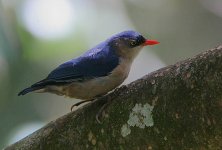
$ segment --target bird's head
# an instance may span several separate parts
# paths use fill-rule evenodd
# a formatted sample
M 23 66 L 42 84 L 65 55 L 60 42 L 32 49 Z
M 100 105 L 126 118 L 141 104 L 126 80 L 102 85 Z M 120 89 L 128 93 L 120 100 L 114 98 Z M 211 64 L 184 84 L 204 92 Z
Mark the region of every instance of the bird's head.
M 142 48 L 145 46 L 158 44 L 159 42 L 154 40 L 150 40 L 145 38 L 139 33 L 135 31 L 126 31 L 119 33 L 113 36 L 109 39 L 108 40 L 109 45 L 115 49 L 117 54 L 123 57 L 131 58 L 134 59 Z

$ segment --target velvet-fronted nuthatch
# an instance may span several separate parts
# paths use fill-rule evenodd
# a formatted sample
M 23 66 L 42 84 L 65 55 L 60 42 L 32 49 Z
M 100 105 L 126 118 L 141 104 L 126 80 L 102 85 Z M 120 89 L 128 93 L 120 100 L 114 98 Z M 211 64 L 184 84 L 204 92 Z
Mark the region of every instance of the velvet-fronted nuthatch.
M 144 46 L 158 44 L 159 42 L 152 40 L 147 39 L 143 37 L 140 33 L 133 31 L 125 31 L 114 35 L 98 45 L 93 48 L 89 50 L 79 57 L 68 61 L 64 63 L 59 66 L 54 70 L 44 79 L 21 91 L 18 95 L 24 95 L 32 91 L 41 93 L 46 92 L 54 93 L 58 95 L 64 95 L 73 98 L 84 100 L 90 100 L 95 98 L 95 97 L 103 95 L 117 87 L 126 79 L 129 73 L 133 60 Z

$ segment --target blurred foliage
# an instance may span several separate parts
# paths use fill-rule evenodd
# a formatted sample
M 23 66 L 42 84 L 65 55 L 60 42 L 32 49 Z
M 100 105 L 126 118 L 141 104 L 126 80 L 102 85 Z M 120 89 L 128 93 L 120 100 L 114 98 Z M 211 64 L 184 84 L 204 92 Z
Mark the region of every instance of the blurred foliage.
M 32 94 L 22 97 L 17 97 L 17 94 L 20 90 L 45 77 L 47 73 L 61 63 L 79 55 L 85 50 L 112 34 L 132 28 L 142 33 L 148 38 L 157 39 L 162 43 L 159 46 L 153 47 L 153 52 L 163 61 L 167 64 L 171 64 L 177 61 L 194 55 L 213 46 L 220 44 L 222 32 L 221 28 L 222 24 L 222 18 L 203 7 L 200 1 L 195 1 L 189 0 L 185 1 L 165 0 L 167 1 L 153 0 L 141 0 L 135 1 L 129 0 L 117 1 L 108 1 L 96 0 L 94 3 L 87 1 L 79 9 L 77 16 L 81 16 L 74 32 L 72 32 L 66 37 L 54 40 L 46 40 L 35 37 L 27 30 L 18 14 L 18 9 L 21 9 L 22 0 L 12 5 L 3 4 L 10 1 L 1 0 L 0 3 L 0 115 L 1 119 L 0 126 L 0 149 L 9 142 L 11 133 L 14 129 L 20 125 L 31 122 L 47 122 L 69 111 L 70 105 L 75 102 L 66 100 L 64 98 L 49 94 Z M 77 2 L 73 1 L 74 5 Z

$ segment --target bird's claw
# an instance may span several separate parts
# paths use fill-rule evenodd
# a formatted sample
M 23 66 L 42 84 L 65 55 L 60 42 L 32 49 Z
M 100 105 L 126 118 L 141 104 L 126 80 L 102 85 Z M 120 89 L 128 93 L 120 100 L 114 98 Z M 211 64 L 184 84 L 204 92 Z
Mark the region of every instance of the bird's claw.
M 96 115 L 96 120 L 100 125 L 102 122 L 102 120 L 101 120 L 103 117 L 103 110 L 106 108 L 103 106 L 107 105 L 105 103 L 100 109 Z
M 105 109 L 106 111 L 107 106 L 110 105 L 112 100 L 110 99 L 101 107 L 96 115 L 96 120 L 100 125 L 102 122 L 101 118 L 102 119 L 104 115 L 104 113 L 103 113 Z
M 72 111 L 74 107 L 78 107 L 80 104 L 84 103 L 95 100 L 93 99 L 89 100 L 87 100 L 81 101 L 72 105 L 71 107 L 71 111 Z
M 107 106 L 111 104 L 113 98 L 109 97 L 108 98 L 108 99 L 106 103 L 101 107 L 96 115 L 96 120 L 100 125 L 102 122 L 101 118 L 102 119 L 104 115 L 103 113 L 104 111 L 107 107 Z M 116 88 L 112 93 L 114 94 L 114 98 L 115 97 L 119 95 L 119 92 L 121 92 L 123 88 L 124 89 L 127 87 L 124 85 L 119 88 Z

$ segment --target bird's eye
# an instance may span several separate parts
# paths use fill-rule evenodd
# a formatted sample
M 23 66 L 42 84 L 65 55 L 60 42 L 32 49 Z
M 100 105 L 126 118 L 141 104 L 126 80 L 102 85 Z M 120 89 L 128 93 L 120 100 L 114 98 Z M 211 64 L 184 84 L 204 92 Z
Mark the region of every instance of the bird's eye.
M 135 46 L 136 45 L 136 41 L 131 41 L 130 44 L 131 46 Z

